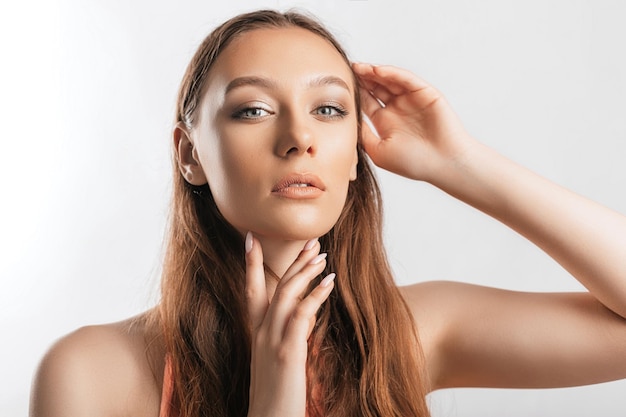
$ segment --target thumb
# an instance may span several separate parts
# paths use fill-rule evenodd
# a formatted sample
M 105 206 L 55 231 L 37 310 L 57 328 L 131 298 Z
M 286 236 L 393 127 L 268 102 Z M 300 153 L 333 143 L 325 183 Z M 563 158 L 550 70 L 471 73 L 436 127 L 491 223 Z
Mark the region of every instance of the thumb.
M 249 315 L 250 325 L 253 332 L 260 327 L 268 307 L 268 299 L 265 280 L 265 274 L 263 264 L 263 255 L 261 246 L 259 241 L 255 239 L 252 233 L 248 232 L 245 239 L 246 278 L 245 289 L 245 296 Z

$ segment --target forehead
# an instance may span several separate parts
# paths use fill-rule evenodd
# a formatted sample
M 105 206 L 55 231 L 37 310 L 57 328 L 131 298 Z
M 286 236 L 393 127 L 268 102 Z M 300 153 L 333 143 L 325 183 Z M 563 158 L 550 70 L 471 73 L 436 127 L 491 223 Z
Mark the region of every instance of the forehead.
M 327 76 L 333 76 L 341 78 L 352 90 L 353 86 L 351 70 L 340 54 L 329 41 L 314 33 L 298 27 L 282 28 L 256 29 L 237 36 L 222 52 L 213 66 L 208 80 L 210 89 L 224 87 L 232 80 L 239 77 L 253 76 L 271 79 L 286 85 L 300 84 L 305 83 L 311 79 Z

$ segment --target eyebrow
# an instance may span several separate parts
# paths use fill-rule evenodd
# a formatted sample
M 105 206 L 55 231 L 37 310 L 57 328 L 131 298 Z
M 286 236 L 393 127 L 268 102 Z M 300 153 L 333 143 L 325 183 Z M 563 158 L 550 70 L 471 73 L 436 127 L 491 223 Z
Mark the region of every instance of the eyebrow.
M 255 86 L 268 89 L 277 88 L 277 83 L 271 79 L 255 76 L 245 76 L 236 78 L 229 82 L 225 90 L 225 94 L 227 94 L 234 89 L 246 86 Z M 345 89 L 349 92 L 351 91 L 347 83 L 342 79 L 336 76 L 328 75 L 330 76 L 322 76 L 314 78 L 307 84 L 307 88 L 311 88 L 335 85 Z

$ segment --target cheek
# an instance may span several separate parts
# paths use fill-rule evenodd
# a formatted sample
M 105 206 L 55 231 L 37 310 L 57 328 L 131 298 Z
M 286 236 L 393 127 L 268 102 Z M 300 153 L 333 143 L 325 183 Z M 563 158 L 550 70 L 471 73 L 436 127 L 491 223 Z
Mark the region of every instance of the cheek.
M 231 199 L 240 194 L 245 193 L 247 189 L 254 187 L 259 177 L 257 171 L 259 163 L 252 153 L 236 152 L 227 152 L 216 153 L 213 166 L 216 168 L 209 172 L 209 184 L 214 192 L 219 194 L 223 197 L 228 197 Z
M 357 128 L 355 122 L 354 127 L 350 125 L 344 128 L 340 134 L 335 133 L 328 142 L 327 147 L 324 153 L 324 157 L 326 160 L 327 169 L 331 170 L 339 177 L 345 179 L 353 180 L 356 173 L 357 151 Z
M 329 220 L 332 219 L 334 224 L 343 210 L 350 182 L 356 178 L 357 146 L 357 130 L 356 123 L 352 124 L 347 124 L 340 129 L 335 129 L 327 135 L 322 148 L 320 148 L 320 156 L 324 168 L 324 173 L 331 182 L 332 186 L 332 196 L 329 202 L 327 215 Z
M 248 211 L 257 197 L 259 192 L 263 187 L 261 173 L 263 169 L 263 164 L 259 156 L 260 151 L 247 144 L 239 142 L 235 139 L 227 137 L 221 137 L 215 146 L 211 147 L 211 154 L 207 153 L 206 172 L 208 183 L 219 211 L 228 222 L 237 228 L 243 227 L 242 221 L 250 215 Z
M 255 144 L 248 141 L 244 141 L 239 138 L 246 137 L 245 132 L 240 132 L 236 129 L 232 129 L 216 126 L 214 133 L 206 145 L 206 150 L 205 155 L 206 165 L 205 169 L 211 188 L 216 190 L 225 190 L 231 187 L 233 183 L 237 183 L 244 180 L 249 169 L 254 163 L 254 155 L 257 151 L 250 148 Z M 224 124 L 217 121 L 215 125 Z

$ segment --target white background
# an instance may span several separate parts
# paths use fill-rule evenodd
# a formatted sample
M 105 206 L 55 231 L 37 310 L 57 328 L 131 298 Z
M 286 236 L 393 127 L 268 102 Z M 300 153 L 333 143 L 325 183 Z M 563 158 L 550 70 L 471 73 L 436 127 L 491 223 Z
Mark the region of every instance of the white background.
M 156 303 L 170 180 L 169 139 L 176 90 L 185 67 L 199 41 L 217 24 L 236 13 L 260 7 L 280 8 L 303 7 L 318 15 L 342 41 L 354 60 L 394 64 L 412 69 L 444 92 L 472 134 L 511 158 L 560 183 L 626 214 L 626 56 L 626 3 L 618 1 L 441 1 L 325 0 L 295 2 L 123 0 L 3 3 L 0 12 L 1 71 L 0 222 L 0 416 L 26 416 L 29 387 L 38 359 L 56 338 L 82 325 L 116 321 L 140 312 Z M 432 279 L 452 279 L 521 290 L 552 291 L 577 290 L 581 287 L 547 256 L 503 226 L 428 185 L 380 174 L 386 201 L 386 241 L 399 284 Z M 447 390 L 430 396 L 434 416 L 626 416 L 625 381 L 588 387 L 552 390 Z

